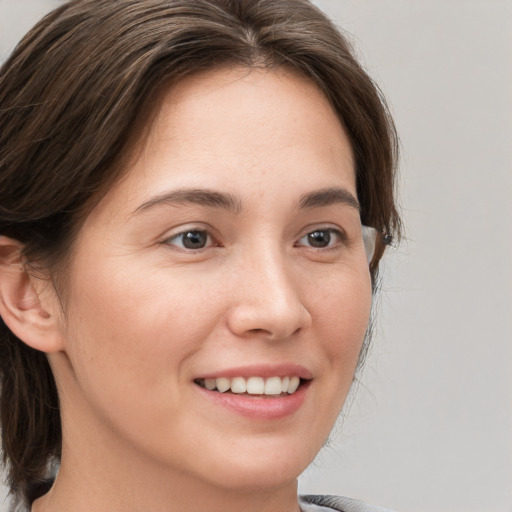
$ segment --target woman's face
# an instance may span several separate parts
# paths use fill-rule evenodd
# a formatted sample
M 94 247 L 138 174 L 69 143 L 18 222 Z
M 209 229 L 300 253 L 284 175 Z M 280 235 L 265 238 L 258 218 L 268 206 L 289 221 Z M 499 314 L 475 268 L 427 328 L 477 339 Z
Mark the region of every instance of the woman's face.
M 362 239 L 352 152 L 344 130 L 323 94 L 307 80 L 284 70 L 221 69 L 185 79 L 168 92 L 143 151 L 138 153 L 124 179 L 111 189 L 86 220 L 74 247 L 67 288 L 66 318 L 61 325 L 63 352 L 50 358 L 61 389 L 65 449 L 84 438 L 89 446 L 109 454 L 110 460 L 135 458 L 144 464 L 224 488 L 261 488 L 293 482 L 325 442 L 351 385 L 368 320 L 371 298 L 370 277 Z M 298 377 L 301 385 L 293 392 Z

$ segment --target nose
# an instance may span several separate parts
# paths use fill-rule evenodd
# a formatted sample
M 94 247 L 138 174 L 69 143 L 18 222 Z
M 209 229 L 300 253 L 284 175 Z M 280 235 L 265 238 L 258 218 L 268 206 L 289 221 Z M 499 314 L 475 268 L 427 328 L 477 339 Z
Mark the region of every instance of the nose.
M 284 340 L 309 327 L 312 319 L 302 297 L 298 274 L 291 269 L 279 251 L 267 251 L 262 250 L 243 259 L 243 262 L 232 275 L 234 279 L 232 283 L 233 289 L 232 303 L 228 313 L 227 323 L 230 330 L 235 334 L 242 337 L 250 337 L 257 336 L 272 340 Z

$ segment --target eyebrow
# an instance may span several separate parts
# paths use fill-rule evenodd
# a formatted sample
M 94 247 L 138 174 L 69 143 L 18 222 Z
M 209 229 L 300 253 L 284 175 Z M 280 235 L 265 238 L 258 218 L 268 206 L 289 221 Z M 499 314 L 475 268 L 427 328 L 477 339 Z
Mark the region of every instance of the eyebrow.
M 327 188 L 315 191 L 301 196 L 299 204 L 300 208 L 316 208 L 328 206 L 335 204 L 345 204 L 354 208 L 358 211 L 360 211 L 360 205 L 356 197 L 346 189 L 334 187 L 335 188 Z
M 173 206 L 181 204 L 190 203 L 202 206 L 225 209 L 234 213 L 240 213 L 242 208 L 241 203 L 236 197 L 230 194 L 206 189 L 179 189 L 155 197 L 144 203 L 137 208 L 134 213 L 142 212 L 159 205 L 168 205 Z
M 242 202 L 232 194 L 206 189 L 186 188 L 188 189 L 180 189 L 162 194 L 150 199 L 138 207 L 133 213 L 135 214 L 140 213 L 161 205 L 168 205 L 173 206 L 188 203 L 214 208 L 221 208 L 237 214 L 242 211 Z M 342 188 L 333 187 L 318 190 L 302 195 L 299 201 L 299 209 L 306 209 L 319 208 L 336 204 L 345 204 L 354 208 L 360 212 L 360 206 L 358 201 L 351 192 Z

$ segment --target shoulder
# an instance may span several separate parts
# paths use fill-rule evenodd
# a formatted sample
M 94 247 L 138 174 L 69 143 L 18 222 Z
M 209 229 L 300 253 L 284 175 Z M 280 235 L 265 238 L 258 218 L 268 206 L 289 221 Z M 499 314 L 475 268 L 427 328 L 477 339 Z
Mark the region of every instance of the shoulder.
M 330 512 L 333 510 L 341 512 L 393 512 L 385 508 L 368 505 L 360 501 L 344 497 L 327 495 L 307 495 L 299 497 L 299 502 L 302 512 Z

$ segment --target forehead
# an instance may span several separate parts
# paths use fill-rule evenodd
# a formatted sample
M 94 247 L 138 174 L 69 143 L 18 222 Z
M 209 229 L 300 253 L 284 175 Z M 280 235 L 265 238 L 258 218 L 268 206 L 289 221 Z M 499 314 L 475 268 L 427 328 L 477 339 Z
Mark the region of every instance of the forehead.
M 321 150 L 337 152 L 339 157 L 352 159 L 352 153 L 342 125 L 324 94 L 308 79 L 286 68 L 271 69 L 257 68 L 225 68 L 197 74 L 180 82 L 170 89 L 164 98 L 149 144 L 163 144 L 171 137 L 176 142 L 180 141 L 206 147 L 211 151 L 217 147 L 219 153 L 230 144 L 230 155 L 247 157 L 250 151 L 266 151 L 291 146 L 300 139 L 312 141 L 306 146 L 310 151 L 314 143 L 323 142 L 313 154 Z
M 172 86 L 165 92 L 142 149 L 132 161 L 124 180 L 107 195 L 127 194 L 135 198 L 150 197 L 172 188 L 193 187 L 228 191 L 236 195 L 275 195 L 281 198 L 296 188 L 296 196 L 302 195 L 312 188 L 324 188 L 340 186 L 355 192 L 355 177 L 352 150 L 342 124 L 324 94 L 310 80 L 285 68 L 273 69 L 224 68 L 193 75 Z

